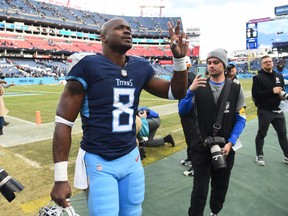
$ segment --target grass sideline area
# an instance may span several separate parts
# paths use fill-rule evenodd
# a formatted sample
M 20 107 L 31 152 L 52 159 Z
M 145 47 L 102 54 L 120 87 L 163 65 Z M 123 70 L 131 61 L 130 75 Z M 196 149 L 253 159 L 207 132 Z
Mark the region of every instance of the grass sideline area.
M 36 215 L 40 207 L 46 205 L 50 199 L 50 194 L 53 184 L 53 176 L 52 143 L 52 139 L 6 148 L 0 147 L 0 166 L 25 186 L 24 190 L 20 193 L 15 193 L 16 197 L 10 204 L 3 196 L 0 196 L 1 216 L 26 216 Z M 64 86 L 60 85 L 28 85 L 26 86 L 15 86 L 5 90 L 4 100 L 6 107 L 10 110 L 9 115 L 26 121 L 35 122 L 35 111 L 41 111 L 42 124 L 53 122 L 56 108 L 59 98 Z M 147 157 L 142 161 L 144 166 L 154 162 L 186 148 L 184 137 L 180 122 L 179 115 L 176 113 L 169 115 L 161 116 L 161 126 L 158 130 L 156 136 L 164 136 L 171 132 L 176 143 L 173 149 L 170 145 L 154 148 L 146 148 L 147 153 Z M 72 138 L 72 146 L 69 159 L 69 181 L 73 184 L 73 178 L 76 158 L 82 134 L 75 134 Z M 157 98 L 144 91 L 141 94 L 140 106 L 146 106 L 150 107 L 178 102 L 174 101 Z M 247 106 L 247 121 L 256 117 L 255 108 L 250 96 L 246 98 Z M 242 79 L 241 81 L 244 91 L 251 91 L 252 79 Z M 73 187 L 73 195 L 81 192 Z M 25 134 L 15 134 L 15 136 L 25 136 Z

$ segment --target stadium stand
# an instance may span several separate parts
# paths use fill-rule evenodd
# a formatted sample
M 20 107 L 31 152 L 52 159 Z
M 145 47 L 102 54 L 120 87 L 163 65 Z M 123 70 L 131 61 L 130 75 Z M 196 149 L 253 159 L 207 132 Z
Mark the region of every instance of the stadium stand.
M 103 14 L 96 12 L 91 12 L 37 1 L 15 0 L 5 0 L 0 3 L 0 55 L 8 64 L 1 65 L 2 71 L 7 77 L 35 76 L 39 68 L 43 69 L 43 65 L 39 65 L 35 67 L 36 60 L 48 60 L 58 62 L 63 62 L 70 55 L 76 52 L 101 52 L 100 31 L 101 25 L 108 20 L 117 16 L 115 15 Z M 133 48 L 127 52 L 128 55 L 139 55 L 152 60 L 157 60 L 157 64 L 153 65 L 158 74 L 162 74 L 171 75 L 171 70 L 167 70 L 164 65 L 172 65 L 172 54 L 169 46 L 169 34 L 167 28 L 167 22 L 175 23 L 182 17 L 152 17 L 118 16 L 125 19 L 132 28 L 133 40 Z M 39 76 L 51 76 L 51 74 L 66 74 L 64 62 L 61 66 L 59 64 L 56 72 L 52 67 L 52 73 L 44 67 L 45 73 L 40 73 Z M 191 57 L 199 56 L 199 47 L 195 47 L 191 50 L 186 54 Z M 21 65 L 16 59 L 26 59 L 29 67 Z

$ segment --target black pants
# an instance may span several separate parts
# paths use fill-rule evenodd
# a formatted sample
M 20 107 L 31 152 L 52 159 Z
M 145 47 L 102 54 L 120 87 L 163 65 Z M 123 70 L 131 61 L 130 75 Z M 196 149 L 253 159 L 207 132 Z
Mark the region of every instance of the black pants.
M 3 130 L 4 118 L 2 115 L 0 118 L 0 135 L 3 135 Z
M 161 146 L 165 144 L 164 139 L 163 137 L 155 138 L 156 133 L 161 124 L 161 122 L 160 118 L 150 118 L 152 119 L 147 119 L 149 127 L 149 132 L 148 139 L 149 140 L 145 141 L 145 146 L 150 147 L 152 147 Z
M 195 122 L 193 117 L 182 115 L 184 116 L 180 116 L 181 124 L 183 129 L 184 137 L 185 135 L 185 140 L 187 147 L 187 158 L 190 162 L 191 161 L 190 154 L 189 154 L 191 147 L 192 141 L 193 129 Z
M 191 198 L 190 207 L 188 212 L 189 216 L 202 216 L 205 208 L 209 189 L 209 184 L 211 179 L 211 184 L 210 207 L 212 213 L 218 214 L 221 210 L 225 201 L 226 194 L 228 189 L 231 171 L 234 164 L 235 153 L 232 148 L 226 158 L 227 168 L 223 169 L 215 170 L 212 165 L 211 160 L 211 155 L 209 151 L 201 152 L 193 151 L 192 158 L 192 162 L 194 170 L 194 174 L 193 189 L 191 194 Z
M 271 123 L 277 133 L 279 143 L 285 157 L 288 157 L 288 144 L 286 127 L 286 123 L 284 113 L 274 113 L 271 111 L 266 110 L 262 109 L 258 109 L 257 113 L 258 117 L 258 132 L 255 140 L 256 148 L 256 154 L 259 155 L 264 155 L 263 150 L 264 143 L 264 139 L 266 136 L 270 125 Z

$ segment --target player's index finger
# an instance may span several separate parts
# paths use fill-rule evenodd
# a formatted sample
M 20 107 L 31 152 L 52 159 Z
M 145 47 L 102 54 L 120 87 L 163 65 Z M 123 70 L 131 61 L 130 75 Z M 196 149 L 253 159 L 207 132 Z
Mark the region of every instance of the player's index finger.
M 177 20 L 177 23 L 175 29 L 175 34 L 178 35 L 180 31 L 180 22 L 181 24 L 180 20 Z
M 172 26 L 171 22 L 169 22 L 167 23 L 169 34 L 170 32 L 170 36 L 174 35 L 173 27 Z

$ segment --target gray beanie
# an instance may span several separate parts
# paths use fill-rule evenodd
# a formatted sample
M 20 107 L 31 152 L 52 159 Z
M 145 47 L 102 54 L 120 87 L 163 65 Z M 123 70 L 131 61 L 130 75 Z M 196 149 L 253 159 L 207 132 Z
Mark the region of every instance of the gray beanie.
M 228 64 L 227 53 L 227 51 L 221 48 L 218 48 L 214 50 L 209 53 L 208 53 L 206 61 L 207 60 L 211 58 L 216 58 L 220 60 L 224 65 L 224 68 L 226 68 Z

